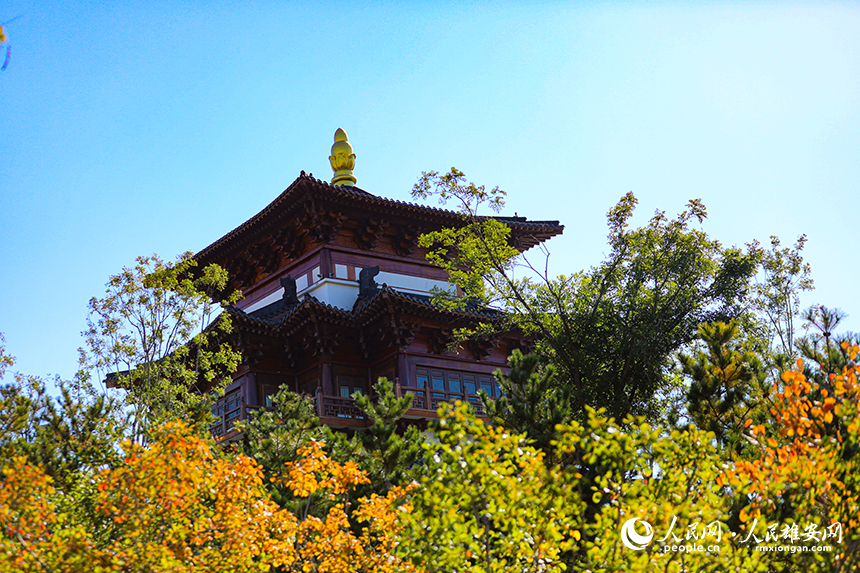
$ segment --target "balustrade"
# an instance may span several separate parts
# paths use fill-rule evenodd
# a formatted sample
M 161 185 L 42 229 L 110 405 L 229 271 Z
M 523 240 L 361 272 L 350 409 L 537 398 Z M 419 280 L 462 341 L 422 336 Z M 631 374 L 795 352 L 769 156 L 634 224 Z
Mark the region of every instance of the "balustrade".
M 441 404 L 458 401 L 466 401 L 477 415 L 484 416 L 485 412 L 479 397 L 470 393 L 459 393 L 447 391 L 441 391 L 426 384 L 422 387 L 418 386 L 403 386 L 398 382 L 394 388 L 399 397 L 411 393 L 413 397 L 411 408 L 415 410 L 436 411 Z M 235 390 L 217 401 L 212 407 L 212 411 L 218 420 L 208 428 L 215 438 L 226 436 L 234 427 L 236 422 L 247 419 L 252 410 L 273 408 L 265 406 L 247 405 L 240 391 Z M 354 398 L 324 395 L 319 387 L 314 394 L 308 398 L 313 401 L 315 414 L 321 418 L 336 418 L 356 420 L 365 420 L 367 416 L 356 406 Z M 375 402 L 379 397 L 374 396 L 370 399 Z M 466 390 L 472 390 L 467 381 Z

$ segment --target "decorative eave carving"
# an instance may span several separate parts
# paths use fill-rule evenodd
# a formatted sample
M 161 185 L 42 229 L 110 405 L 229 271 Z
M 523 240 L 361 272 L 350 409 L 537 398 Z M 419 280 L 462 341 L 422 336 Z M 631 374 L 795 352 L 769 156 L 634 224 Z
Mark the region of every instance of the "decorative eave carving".
M 297 229 L 306 232 L 316 243 L 324 243 L 333 241 L 337 236 L 343 224 L 349 217 L 338 211 L 323 208 L 314 201 L 307 201 L 304 205 L 304 212 L 297 218 Z
M 233 259 L 226 267 L 231 278 L 230 285 L 231 289 L 237 289 L 252 285 L 273 273 L 293 259 L 300 255 L 303 249 L 304 242 L 301 237 L 309 231 L 289 227 L 280 231 L 265 239 L 253 245 Z
M 453 329 L 443 328 L 439 329 L 434 329 L 431 333 L 429 340 L 430 350 L 435 354 L 441 355 L 445 353 L 449 350 L 455 339 L 453 333 Z
M 280 284 L 284 289 L 282 299 L 286 305 L 293 306 L 299 304 L 299 300 L 297 294 L 297 287 L 296 280 L 290 274 L 285 277 L 280 278 Z
M 398 317 L 392 316 L 388 322 L 379 328 L 381 337 L 389 342 L 400 351 L 405 351 L 411 344 L 419 330 L 420 326 L 416 324 L 408 322 Z
M 255 273 L 253 269 L 253 260 L 249 255 L 247 251 L 233 260 L 227 269 L 230 277 L 230 289 L 239 289 L 243 286 L 250 284 Z
M 512 339 L 509 345 L 509 355 L 514 351 L 512 350 L 518 349 L 524 356 L 535 351 L 536 345 L 534 338 L 530 337 L 524 337 Z
M 419 238 L 424 233 L 424 229 L 420 227 L 404 227 L 399 228 L 392 240 L 393 247 L 396 253 L 402 256 L 411 256 L 417 247 Z
M 250 366 L 259 364 L 264 355 L 263 344 L 252 340 L 248 333 L 237 331 L 235 348 L 241 354 L 241 364 Z
M 362 360 L 369 360 L 373 354 L 374 348 L 377 346 L 372 343 L 364 328 L 360 328 L 358 331 L 358 336 L 356 342 L 356 351 Z
M 354 238 L 358 247 L 365 250 L 371 250 L 376 248 L 380 239 L 383 235 L 385 230 L 390 224 L 381 218 L 370 218 L 362 221 L 354 233 Z
M 359 275 L 359 292 L 356 303 L 372 298 L 376 293 L 379 287 L 379 286 L 373 278 L 380 273 L 380 266 L 378 265 L 372 267 L 365 267 L 360 270 Z
M 305 338 L 304 343 L 305 348 L 312 356 L 329 357 L 333 356 L 337 350 L 339 342 L 339 334 L 324 323 L 314 321 L 312 328 Z
M 304 237 L 309 232 L 295 222 L 292 224 L 283 229 L 275 235 L 270 243 L 272 249 L 281 255 L 281 265 L 285 264 L 291 260 L 300 257 L 304 249 Z
M 485 360 L 490 354 L 494 348 L 498 347 L 500 340 L 494 337 L 492 338 L 482 338 L 469 341 L 469 347 L 476 360 Z
M 292 341 L 288 340 L 284 346 L 283 358 L 286 365 L 293 369 L 297 368 L 303 363 L 304 353 L 301 344 L 296 341 Z

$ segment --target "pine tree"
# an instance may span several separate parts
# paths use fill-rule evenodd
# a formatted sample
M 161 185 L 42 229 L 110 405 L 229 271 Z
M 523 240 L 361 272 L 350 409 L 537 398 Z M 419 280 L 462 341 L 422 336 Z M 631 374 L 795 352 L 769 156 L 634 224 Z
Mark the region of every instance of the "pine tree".
M 294 393 L 284 386 L 273 398 L 273 410 L 259 410 L 252 414 L 248 420 L 239 424 L 240 429 L 245 432 L 245 453 L 256 460 L 262 468 L 267 481 L 283 472 L 285 466 L 300 459 L 299 450 L 307 445 L 313 439 L 326 443 L 332 451 L 339 449 L 332 443 L 341 441 L 334 434 L 320 424 L 319 418 L 315 414 L 313 402 L 305 396 Z M 298 512 L 296 498 L 289 489 L 280 484 L 272 482 L 270 489 L 273 500 L 280 506 Z M 322 510 L 328 508 L 316 508 Z
M 743 448 L 741 437 L 746 419 L 753 419 L 758 424 L 766 413 L 761 400 L 768 395 L 765 369 L 755 354 L 738 350 L 735 341 L 738 331 L 736 323 L 715 322 L 700 325 L 698 332 L 708 351 L 699 351 L 695 356 L 679 354 L 682 370 L 691 380 L 687 395 L 687 412 L 692 421 L 702 430 L 714 432 L 719 444 L 740 453 Z
M 497 370 L 495 375 L 504 395 L 496 400 L 491 400 L 482 389 L 480 395 L 486 412 L 493 422 L 516 433 L 525 433 L 534 445 L 545 453 L 548 462 L 554 463 L 555 449 L 551 443 L 557 438 L 556 425 L 567 423 L 571 420 L 570 396 L 570 386 L 556 383 L 555 369 L 551 364 L 541 369 L 539 355 L 535 354 L 524 355 L 516 348 L 510 357 L 511 372 L 506 376 Z
M 412 393 L 407 393 L 405 397 L 397 398 L 394 392 L 392 383 L 385 378 L 380 378 L 374 386 L 375 399 L 359 393 L 354 396 L 356 405 L 373 423 L 368 429 L 357 434 L 370 464 L 373 468 L 368 468 L 371 480 L 375 482 L 374 476 L 380 476 L 383 488 L 380 490 L 374 482 L 373 487 L 380 495 L 384 495 L 394 485 L 402 485 L 410 476 L 410 468 L 420 455 L 423 437 L 415 426 L 410 426 L 400 435 L 397 431 L 398 423 L 412 404 Z

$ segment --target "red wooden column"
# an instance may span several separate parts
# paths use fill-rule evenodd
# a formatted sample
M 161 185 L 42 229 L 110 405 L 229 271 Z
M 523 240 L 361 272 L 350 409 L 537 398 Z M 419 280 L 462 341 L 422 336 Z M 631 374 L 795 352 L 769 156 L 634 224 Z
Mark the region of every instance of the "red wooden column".
M 399 379 L 400 383 L 407 386 L 412 386 L 413 384 L 409 377 L 409 371 L 406 353 L 400 352 L 397 355 L 396 365 L 397 363 L 397 369 L 395 373 L 395 378 Z
M 321 386 L 323 390 L 323 394 L 330 396 L 334 396 L 338 395 L 333 386 L 331 362 L 323 362 L 321 366 Z

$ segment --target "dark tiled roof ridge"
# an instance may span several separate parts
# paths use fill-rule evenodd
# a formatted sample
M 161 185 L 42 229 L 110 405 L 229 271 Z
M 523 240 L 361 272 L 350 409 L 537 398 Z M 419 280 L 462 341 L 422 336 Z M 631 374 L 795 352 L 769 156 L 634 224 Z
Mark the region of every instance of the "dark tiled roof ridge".
M 416 304 L 429 310 L 460 318 L 482 318 L 494 320 L 500 319 L 504 313 L 495 309 L 447 309 L 434 304 L 430 296 L 420 295 L 399 291 L 383 283 L 371 297 L 363 300 L 361 305 L 354 306 L 350 311 L 343 309 L 322 301 L 310 294 L 305 295 L 299 303 L 290 307 L 285 305 L 282 309 L 276 309 L 281 300 L 249 313 L 234 306 L 227 307 L 228 311 L 235 315 L 265 326 L 268 328 L 277 330 L 293 316 L 304 310 L 308 310 L 313 307 L 330 315 L 336 316 L 348 322 L 359 318 L 363 311 L 383 297 L 388 296 L 398 299 L 408 304 Z M 285 311 L 281 317 L 281 310 Z
M 232 305 L 225 307 L 224 312 L 228 313 L 234 317 L 261 325 L 271 330 L 276 329 L 276 325 L 269 321 L 252 315 Z
M 199 258 L 208 254 L 229 242 L 233 238 L 254 227 L 257 222 L 263 220 L 273 211 L 303 182 L 308 182 L 321 187 L 333 193 L 351 196 L 373 203 L 381 203 L 403 208 L 442 215 L 449 218 L 462 218 L 462 214 L 456 211 L 374 195 L 358 187 L 340 186 L 321 180 L 301 171 L 299 176 L 282 192 L 273 200 L 257 213 L 197 253 L 194 258 Z M 523 217 L 490 216 L 480 218 L 490 218 L 513 224 L 518 227 L 561 229 L 565 228 L 556 221 L 530 221 Z
M 244 311 L 235 307 L 229 307 L 240 313 L 253 319 L 267 324 L 273 326 L 278 326 L 290 317 L 300 311 L 312 306 L 319 308 L 326 311 L 341 315 L 345 317 L 350 315 L 351 313 L 320 300 L 312 295 L 307 293 L 298 304 L 290 305 L 283 303 L 283 298 L 263 307 L 250 312 Z M 284 315 L 274 321 L 273 317 L 277 317 L 280 313 Z
M 351 312 L 345 310 L 328 303 L 322 301 L 310 294 L 306 294 L 301 302 L 303 304 L 308 303 L 308 305 L 312 304 L 321 308 L 327 311 L 332 312 L 336 314 L 347 316 L 351 315 Z
M 257 318 L 264 319 L 278 314 L 289 308 L 282 297 L 274 302 L 246 313 Z
M 356 316 L 368 306 L 385 294 L 399 299 L 411 304 L 418 304 L 426 308 L 431 309 L 437 312 L 463 317 L 480 317 L 492 319 L 497 319 L 502 317 L 503 312 L 493 309 L 486 309 L 482 310 L 474 309 L 467 309 L 463 310 L 443 308 L 433 303 L 431 296 L 419 295 L 405 292 L 397 290 L 384 283 L 372 297 L 368 299 L 359 307 L 353 309 L 353 314 Z
M 440 311 L 467 316 L 479 316 L 489 318 L 500 318 L 504 313 L 501 311 L 487 307 L 480 309 L 466 309 L 462 310 L 456 309 L 448 309 L 442 308 L 432 303 L 432 298 L 396 290 L 390 289 L 392 293 L 411 302 L 417 303 Z
M 491 219 L 501 221 L 507 223 L 514 223 L 520 226 L 530 226 L 553 227 L 559 227 L 563 228 L 564 226 L 559 224 L 559 220 L 529 220 L 523 217 L 488 216 L 490 217 L 480 217 L 486 219 Z

